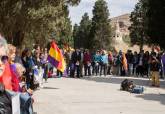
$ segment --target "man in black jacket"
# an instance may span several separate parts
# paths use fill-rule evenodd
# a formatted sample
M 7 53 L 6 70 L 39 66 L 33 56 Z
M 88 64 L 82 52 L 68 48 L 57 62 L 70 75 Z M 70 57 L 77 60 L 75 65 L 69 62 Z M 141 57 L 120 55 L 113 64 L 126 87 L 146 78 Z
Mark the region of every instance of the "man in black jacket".
M 72 76 L 70 77 L 74 77 L 75 70 L 76 70 L 77 76 L 77 78 L 80 78 L 80 64 L 81 58 L 81 54 L 79 50 L 80 49 L 76 49 L 75 53 L 74 51 L 71 58 L 72 63 L 74 66 L 74 68 L 72 70 L 70 75 Z
M 126 56 L 128 66 L 128 70 L 129 74 L 128 75 L 132 76 L 133 74 L 133 61 L 134 57 L 132 51 L 133 50 L 128 50 Z

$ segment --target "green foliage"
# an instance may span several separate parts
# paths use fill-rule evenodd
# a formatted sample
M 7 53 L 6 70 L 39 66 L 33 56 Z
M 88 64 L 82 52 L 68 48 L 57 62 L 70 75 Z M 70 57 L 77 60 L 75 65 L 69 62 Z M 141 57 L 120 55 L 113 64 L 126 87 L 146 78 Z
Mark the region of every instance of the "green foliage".
M 165 44 L 164 46 L 165 38 L 165 26 L 164 22 L 165 18 L 164 11 L 165 13 L 165 0 L 140 0 L 138 4 L 136 5 L 135 9 L 131 14 L 131 20 L 132 24 L 130 28 L 130 32 L 131 41 L 133 44 L 137 44 L 142 45 L 145 43 L 149 44 L 153 44 L 158 45 L 165 49 Z
M 16 46 L 20 46 L 22 43 L 22 41 L 25 41 L 30 38 L 31 40 L 36 39 L 33 41 L 40 41 L 41 45 L 43 42 L 47 41 L 48 38 L 52 37 L 50 34 L 55 33 L 57 38 L 59 38 L 63 37 L 63 39 L 67 38 L 65 36 L 70 37 L 71 35 L 71 23 L 69 18 L 68 17 L 69 12 L 68 10 L 68 6 L 71 5 L 77 5 L 81 1 L 79 0 L 1 0 L 0 3 L 0 32 L 7 38 L 8 42 L 9 42 L 16 45 Z
M 164 24 L 165 16 L 165 0 L 147 0 L 148 2 L 147 19 L 148 17 L 148 25 L 147 25 L 148 27 L 146 31 L 146 32 L 148 35 L 148 37 L 152 44 L 158 45 L 164 49 L 165 49 L 165 23 Z
M 74 48 L 78 47 L 79 43 L 79 27 L 76 23 L 73 28 L 73 34 L 74 44 Z
M 109 16 L 109 12 L 107 4 L 104 0 L 97 0 L 94 7 L 93 11 L 92 26 L 90 35 L 90 39 L 89 39 L 91 43 L 90 48 L 93 49 L 101 49 L 101 48 L 105 49 L 109 49 L 111 44 L 112 39 L 111 36 L 111 29 Z
M 132 44 L 136 44 L 140 45 L 140 49 L 142 49 L 144 44 L 148 43 L 147 40 L 147 35 L 145 31 L 146 31 L 146 21 L 147 23 L 146 19 L 147 21 L 146 16 L 146 10 L 147 10 L 145 5 L 146 3 L 146 1 L 140 0 L 136 5 L 134 11 L 131 13 L 130 20 L 132 23 L 130 29 L 129 27 L 130 33 L 131 42 Z
M 88 39 L 89 39 L 89 36 L 91 28 L 91 20 L 89 18 L 88 13 L 85 13 L 82 17 L 82 19 L 80 23 L 80 24 L 79 28 L 77 25 L 75 25 L 74 30 L 74 32 L 76 32 L 74 36 L 75 42 L 75 47 L 79 48 L 83 47 L 84 48 L 89 48 L 90 47 L 90 43 Z

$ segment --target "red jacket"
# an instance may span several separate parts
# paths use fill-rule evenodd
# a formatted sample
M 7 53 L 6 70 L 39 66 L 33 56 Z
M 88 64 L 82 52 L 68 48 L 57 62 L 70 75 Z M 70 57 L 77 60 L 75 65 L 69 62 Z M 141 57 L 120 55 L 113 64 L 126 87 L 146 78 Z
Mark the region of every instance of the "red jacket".
M 91 62 L 91 55 L 87 53 L 85 53 L 84 56 L 84 63 L 87 64 L 89 62 Z

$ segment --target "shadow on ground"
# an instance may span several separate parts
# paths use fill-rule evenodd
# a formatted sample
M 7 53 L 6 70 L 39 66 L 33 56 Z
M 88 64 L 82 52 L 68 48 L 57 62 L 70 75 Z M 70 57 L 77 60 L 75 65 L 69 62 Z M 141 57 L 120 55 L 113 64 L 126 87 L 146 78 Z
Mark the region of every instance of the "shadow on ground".
M 138 95 L 135 97 L 140 98 L 141 98 L 145 100 L 157 101 L 164 105 L 165 105 L 165 94 L 146 94 L 142 95 Z
M 147 86 L 150 87 L 151 85 L 151 80 L 150 80 L 146 78 L 147 79 L 143 78 L 145 79 L 140 78 L 128 77 L 117 77 L 114 76 L 110 77 L 87 77 L 81 78 L 88 81 L 92 81 L 105 83 L 120 84 L 121 84 L 121 82 L 125 79 L 129 79 L 133 81 L 135 85 Z M 165 88 L 165 81 L 163 80 L 161 80 L 160 83 L 160 88 Z
M 43 87 L 43 89 L 50 89 L 50 90 L 54 89 L 58 89 L 60 88 L 48 87 Z
M 88 81 L 93 81 L 101 83 L 108 83 L 117 84 L 121 84 L 121 82 L 125 79 L 129 79 L 133 81 L 135 83 L 133 84 L 144 86 L 151 87 L 151 82 L 150 80 L 146 78 L 142 78 L 128 77 L 117 77 L 114 76 L 110 77 L 87 77 L 81 78 Z M 148 93 L 144 94 L 136 95 L 137 98 L 141 98 L 145 100 L 148 100 L 160 102 L 161 104 L 165 105 L 165 94 L 158 93 L 158 94 L 151 93 Z M 160 88 L 165 89 L 165 80 L 161 80 L 160 83 L 161 83 L 160 86 L 161 84 Z M 153 86 L 152 88 L 154 88 Z

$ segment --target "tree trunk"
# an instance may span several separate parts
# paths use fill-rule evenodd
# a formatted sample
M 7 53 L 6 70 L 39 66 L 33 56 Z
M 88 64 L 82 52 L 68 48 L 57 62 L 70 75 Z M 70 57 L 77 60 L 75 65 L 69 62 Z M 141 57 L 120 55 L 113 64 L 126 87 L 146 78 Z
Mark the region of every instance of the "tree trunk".
M 22 43 L 24 39 L 24 35 L 23 31 L 19 31 L 15 33 L 14 33 L 13 37 L 14 35 L 13 41 L 13 45 L 17 47 L 21 47 L 23 43 Z
M 143 44 L 140 44 L 140 51 L 144 50 L 143 49 Z
M 9 36 L 5 36 L 5 37 L 7 41 L 7 43 L 12 44 L 13 43 L 13 39 L 12 35 L 7 35 Z
M 144 37 L 143 39 L 144 35 L 142 33 L 140 44 L 140 51 L 144 50 L 143 49 L 144 43 Z

